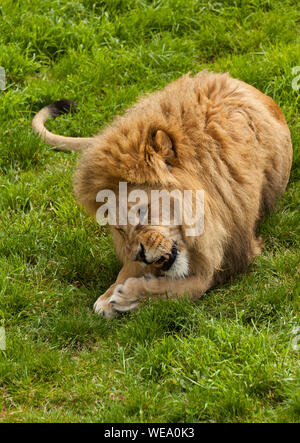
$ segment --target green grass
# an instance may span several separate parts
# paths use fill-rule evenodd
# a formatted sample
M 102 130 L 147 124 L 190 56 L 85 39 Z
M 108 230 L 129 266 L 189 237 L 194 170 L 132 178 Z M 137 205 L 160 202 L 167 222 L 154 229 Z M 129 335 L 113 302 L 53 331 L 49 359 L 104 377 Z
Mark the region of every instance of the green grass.
M 0 94 L 0 323 L 6 328 L 8 350 L 0 352 L 0 421 L 17 422 L 103 421 L 108 422 L 295 422 L 300 421 L 299 354 L 292 345 L 294 327 L 300 327 L 299 312 L 300 273 L 299 258 L 300 141 L 299 92 L 292 90 L 292 68 L 300 64 L 300 16 L 298 0 L 238 0 L 234 1 L 148 0 L 2 0 L 0 10 L 0 65 L 6 68 L 7 86 Z M 266 247 L 246 274 L 208 294 L 193 305 L 184 300 L 152 303 L 139 311 L 108 321 L 92 313 L 93 302 L 114 280 L 120 266 L 113 251 L 110 233 L 90 219 L 76 206 L 72 191 L 72 176 L 77 158 L 76 154 L 59 153 L 40 142 L 30 129 L 32 115 L 44 105 L 61 98 L 69 98 L 78 103 L 79 111 L 75 116 L 64 116 L 49 124 L 50 128 L 65 135 L 90 136 L 109 123 L 113 117 L 134 102 L 140 94 L 160 88 L 187 71 L 196 72 L 204 68 L 225 71 L 255 86 L 275 99 L 284 111 L 291 130 L 294 148 L 294 162 L 289 186 L 277 209 L 261 227 Z

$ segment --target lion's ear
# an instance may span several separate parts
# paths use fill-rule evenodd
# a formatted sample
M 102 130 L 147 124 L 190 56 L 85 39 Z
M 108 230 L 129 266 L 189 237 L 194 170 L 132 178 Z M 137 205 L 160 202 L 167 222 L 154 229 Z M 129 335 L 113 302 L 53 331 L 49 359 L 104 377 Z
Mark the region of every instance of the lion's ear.
M 158 130 L 155 135 L 154 140 L 154 145 L 155 143 L 154 149 L 162 156 L 164 160 L 168 165 L 172 166 L 176 157 L 176 153 L 174 148 L 173 143 L 170 137 L 166 132 L 162 130 Z
M 171 139 L 167 133 L 161 130 L 158 130 L 155 135 L 155 138 L 154 138 L 156 146 L 162 150 L 169 150 L 173 148 L 173 145 Z

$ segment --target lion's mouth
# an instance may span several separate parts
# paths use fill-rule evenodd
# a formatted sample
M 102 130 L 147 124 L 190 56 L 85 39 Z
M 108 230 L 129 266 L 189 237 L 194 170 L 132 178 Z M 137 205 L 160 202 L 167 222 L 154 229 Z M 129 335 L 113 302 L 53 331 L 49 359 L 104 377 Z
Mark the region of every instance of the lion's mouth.
M 170 252 L 161 256 L 160 258 L 155 260 L 151 260 L 146 254 L 146 250 L 143 244 L 141 242 L 139 250 L 135 259 L 136 260 L 145 265 L 151 265 L 155 268 L 157 273 L 173 279 L 177 279 L 186 277 L 189 273 L 189 259 L 188 254 L 186 250 L 178 249 L 178 246 L 174 243 Z
M 166 276 L 173 279 L 178 279 L 186 277 L 189 275 L 189 260 L 188 253 L 184 250 L 178 251 L 176 247 L 176 256 L 174 256 L 172 262 L 167 262 L 171 265 L 167 268 L 169 269 L 164 270 Z
M 137 260 L 147 265 L 153 265 L 159 268 L 163 271 L 168 271 L 176 260 L 178 252 L 177 246 L 175 244 L 173 245 L 170 253 L 167 253 L 163 255 L 158 259 L 155 260 L 147 258 L 146 251 L 144 245 L 140 242 L 140 247 L 136 257 L 135 260 Z
M 174 263 L 177 257 L 178 252 L 177 247 L 176 245 L 173 245 L 172 249 L 170 254 L 168 254 L 169 256 L 168 260 L 164 261 L 163 265 L 161 269 L 164 271 L 168 271 Z

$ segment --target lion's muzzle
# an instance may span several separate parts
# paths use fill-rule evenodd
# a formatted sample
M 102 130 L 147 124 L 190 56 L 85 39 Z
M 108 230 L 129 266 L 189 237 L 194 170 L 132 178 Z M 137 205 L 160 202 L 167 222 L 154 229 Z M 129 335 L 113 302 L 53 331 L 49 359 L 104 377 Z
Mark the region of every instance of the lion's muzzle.
M 164 252 L 162 255 L 162 252 L 158 250 L 155 251 L 147 250 L 143 244 L 144 243 L 140 243 L 138 251 L 136 257 L 136 261 L 140 261 L 148 265 L 154 265 L 159 268 L 163 271 L 168 271 L 176 260 L 178 252 L 177 246 L 174 243 L 170 252 Z

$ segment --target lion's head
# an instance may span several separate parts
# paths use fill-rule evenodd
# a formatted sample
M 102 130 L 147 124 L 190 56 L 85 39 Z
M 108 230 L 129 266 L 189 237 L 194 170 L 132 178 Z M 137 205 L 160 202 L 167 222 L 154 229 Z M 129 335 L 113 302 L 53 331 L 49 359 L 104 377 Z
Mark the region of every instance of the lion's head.
M 118 203 L 120 199 L 119 185 L 123 182 L 128 183 L 128 191 L 144 190 L 149 196 L 152 190 L 184 190 L 188 184 L 188 189 L 201 189 L 201 185 L 196 175 L 195 166 L 197 159 L 191 155 L 191 148 L 189 144 L 189 156 L 185 152 L 186 147 L 180 131 L 175 125 L 170 126 L 164 121 L 152 123 L 148 127 L 135 120 L 140 118 L 133 113 L 125 117 L 119 117 L 112 126 L 108 128 L 99 136 L 95 137 L 95 143 L 83 155 L 75 176 L 75 193 L 82 205 L 92 214 L 96 214 L 101 206 L 96 202 L 99 191 L 108 189 L 114 192 Z M 187 277 L 190 270 L 190 245 L 191 241 L 187 241 L 184 228 L 185 224 L 162 223 L 159 213 L 160 223 L 152 224 L 150 218 L 146 225 L 141 223 L 121 224 L 116 221 L 111 228 L 117 253 L 123 262 L 127 260 L 137 261 L 147 267 L 146 272 L 157 275 L 163 275 L 175 278 Z M 151 214 L 151 200 L 150 195 L 147 206 L 148 214 Z M 174 218 L 174 206 L 171 205 L 173 212 L 170 216 Z M 145 114 L 142 119 L 145 123 Z

